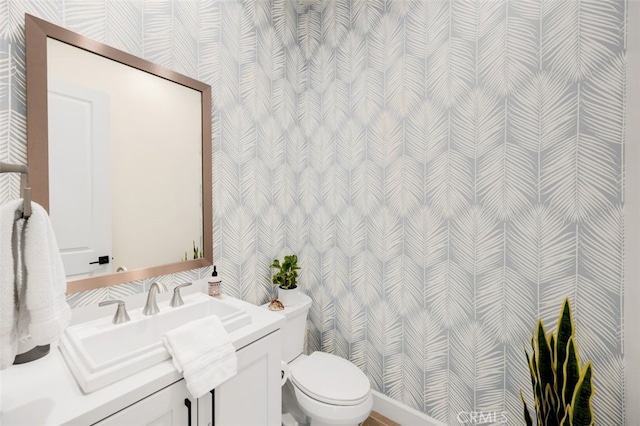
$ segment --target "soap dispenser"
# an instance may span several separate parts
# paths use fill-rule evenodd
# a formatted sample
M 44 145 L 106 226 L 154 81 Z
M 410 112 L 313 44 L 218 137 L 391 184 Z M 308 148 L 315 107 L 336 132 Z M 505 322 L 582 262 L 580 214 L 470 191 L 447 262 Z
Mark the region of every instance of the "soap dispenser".
M 219 297 L 221 294 L 221 279 L 218 275 L 215 264 L 214 264 L 212 275 L 208 283 L 208 294 L 213 297 Z

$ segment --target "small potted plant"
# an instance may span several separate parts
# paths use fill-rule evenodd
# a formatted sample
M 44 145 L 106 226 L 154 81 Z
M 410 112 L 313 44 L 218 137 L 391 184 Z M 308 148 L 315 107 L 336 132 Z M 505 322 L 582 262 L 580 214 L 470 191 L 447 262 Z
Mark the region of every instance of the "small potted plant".
M 277 271 L 272 276 L 272 283 L 278 286 L 278 298 L 284 306 L 289 306 L 296 303 L 298 294 L 298 285 L 297 287 L 298 272 L 301 268 L 297 264 L 297 255 L 287 255 L 281 263 L 279 259 L 274 260 L 270 267 Z

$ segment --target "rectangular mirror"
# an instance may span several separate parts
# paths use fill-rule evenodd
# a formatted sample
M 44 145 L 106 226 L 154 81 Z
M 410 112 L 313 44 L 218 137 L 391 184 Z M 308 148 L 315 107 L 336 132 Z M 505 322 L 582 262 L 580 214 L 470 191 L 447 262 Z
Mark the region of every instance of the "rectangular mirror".
M 27 153 L 33 199 L 49 211 L 63 259 L 68 280 L 67 294 L 212 265 L 211 168 L 211 91 L 210 86 L 29 15 L 25 15 L 27 58 Z

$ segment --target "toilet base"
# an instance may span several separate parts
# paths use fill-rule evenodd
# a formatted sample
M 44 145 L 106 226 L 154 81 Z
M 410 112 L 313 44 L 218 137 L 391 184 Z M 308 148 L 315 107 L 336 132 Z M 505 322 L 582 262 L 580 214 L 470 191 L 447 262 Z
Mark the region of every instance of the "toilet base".
M 282 413 L 282 421 L 281 425 L 284 426 L 300 426 L 300 425 L 290 413 Z
M 287 380 L 282 389 L 282 409 L 283 417 L 286 414 L 292 418 L 298 423 L 298 426 L 309 426 L 310 420 L 301 409 L 295 398 L 295 392 L 291 381 Z M 283 422 L 283 426 L 288 426 Z
M 367 419 L 373 408 L 373 398 L 370 390 L 365 401 L 357 405 L 349 406 L 342 406 L 326 404 L 318 401 L 308 396 L 294 385 L 293 386 L 297 403 L 303 413 L 310 419 L 310 426 L 356 426 Z

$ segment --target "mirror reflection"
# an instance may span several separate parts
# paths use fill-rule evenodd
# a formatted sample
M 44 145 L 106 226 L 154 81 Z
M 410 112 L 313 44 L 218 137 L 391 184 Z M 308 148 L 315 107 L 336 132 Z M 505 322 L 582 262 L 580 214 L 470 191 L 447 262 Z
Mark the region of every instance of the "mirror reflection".
M 118 269 L 136 269 L 174 262 L 193 257 L 193 247 L 202 248 L 201 160 L 201 111 L 200 92 L 49 38 L 47 42 L 49 134 L 49 178 L 50 214 L 60 247 L 68 278 L 72 279 L 114 272 Z

